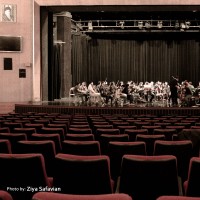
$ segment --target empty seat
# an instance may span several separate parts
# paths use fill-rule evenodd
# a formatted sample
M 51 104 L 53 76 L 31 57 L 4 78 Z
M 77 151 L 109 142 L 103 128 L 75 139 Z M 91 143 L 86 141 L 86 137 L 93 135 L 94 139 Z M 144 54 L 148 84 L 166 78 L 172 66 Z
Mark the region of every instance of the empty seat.
M 16 133 L 25 133 L 27 136 L 28 141 L 30 138 L 31 140 L 31 135 L 34 133 L 36 133 L 36 129 L 34 128 L 14 128 L 13 132 Z
M 52 187 L 50 179 L 47 176 L 46 172 L 44 159 L 42 155 L 43 154 L 0 154 L 0 161 L 1 165 L 0 176 L 0 189 L 9 192 L 13 198 L 13 200 L 23 199 L 31 200 L 32 196 L 36 191 L 35 192 L 34 188 L 40 189 L 38 188 Z M 17 189 L 12 189 L 15 188 Z M 32 189 L 34 190 L 29 190 Z
M 19 141 L 18 144 L 18 153 L 24 154 L 27 153 L 39 153 L 43 155 L 45 162 L 45 164 L 48 177 L 53 176 L 54 164 L 56 153 L 55 149 L 55 145 L 53 141 L 47 140 L 45 141 Z
M 13 200 L 12 196 L 10 195 L 11 194 L 6 191 L 8 190 L 0 190 L 0 199 L 3 200 Z
M 153 155 L 154 149 L 154 142 L 157 140 L 165 140 L 165 135 L 162 134 L 158 135 L 151 135 L 141 134 L 137 134 L 136 139 L 136 141 L 142 141 L 146 143 L 146 149 L 147 155 Z
M 101 155 L 95 156 L 81 156 L 65 154 L 56 154 L 55 172 L 53 177 L 54 183 L 54 187 L 62 188 L 62 193 L 73 194 L 106 194 L 113 193 L 113 183 L 111 179 L 110 172 L 110 161 L 108 156 Z
M 188 173 L 188 177 L 186 181 L 184 183 L 184 192 L 185 196 L 196 197 L 200 197 L 200 157 L 192 157 L 190 161 L 190 163 Z
M 25 140 L 27 140 L 27 138 L 26 134 L 22 133 L 0 133 L 0 139 L 6 139 L 10 141 L 11 145 L 11 149 L 12 153 L 16 153 L 17 151 L 17 147 L 18 147 L 17 145 L 18 141 Z
M 81 141 L 94 141 L 94 139 L 95 139 L 93 134 L 72 134 L 68 133 L 67 135 L 66 133 L 66 140 Z
M 9 140 L 7 139 L 0 139 L 0 153 L 6 153 L 11 154 L 12 152 L 11 148 L 11 144 Z
M 99 141 L 78 141 L 64 140 L 62 143 L 62 152 L 67 154 L 80 155 L 99 155 L 101 154 L 100 145 Z
M 178 174 L 182 179 L 182 182 L 186 180 L 188 172 L 189 167 L 189 163 L 192 156 L 192 151 L 193 146 L 191 141 L 190 140 L 178 141 L 162 141 L 156 140 L 154 146 L 154 155 L 172 155 L 176 156 L 177 160 Z
M 34 133 L 33 135 L 32 133 L 31 139 L 34 140 L 38 141 L 42 141 L 45 140 L 43 141 L 49 140 L 54 141 L 55 145 L 56 153 L 60 153 L 62 151 L 62 147 L 61 142 L 60 135 L 56 133 L 54 135 L 53 133 L 49 134 L 43 133 L 45 134 Z
M 179 189 L 177 169 L 176 161 L 176 157 L 171 155 L 157 156 L 153 156 L 131 155 L 124 155 L 122 159 L 121 174 L 119 184 L 119 192 L 129 194 L 133 199 L 138 200 L 145 200 L 143 199 L 153 200 L 162 195 L 179 195 Z
M 198 197 L 194 197 L 180 196 L 161 196 L 156 199 L 157 200 L 200 200 L 200 196 L 198 199 Z
M 128 134 L 129 136 L 129 141 L 136 141 L 136 138 L 137 134 L 148 134 L 148 130 L 146 129 L 135 129 L 137 130 L 133 129 L 125 129 L 124 132 L 124 134 Z
M 132 200 L 132 199 L 129 195 L 120 193 L 108 194 L 89 195 L 79 195 L 67 194 L 63 194 L 48 192 L 39 192 L 35 194 L 34 193 L 32 200 L 66 200 Z M 12 199 L 7 199 L 10 200 Z
M 65 138 L 65 136 L 64 129 L 59 127 L 60 128 L 48 127 L 42 127 L 39 133 L 50 134 L 56 134 L 56 133 L 60 135 L 60 138 L 62 142 Z
M 158 129 L 154 129 L 154 133 L 155 135 L 158 134 L 164 134 L 165 135 L 165 139 L 171 141 L 172 139 L 173 134 L 176 134 L 177 132 L 177 130 L 175 129 L 170 128 L 172 129 L 169 128 L 160 128 Z
M 69 128 L 68 133 L 75 134 L 83 134 L 81 133 L 86 134 L 92 134 L 92 129 L 90 128 L 83 128 L 79 127 L 81 128 Z
M 111 174 L 112 180 L 117 181 L 118 176 L 119 178 L 121 167 L 121 163 L 123 155 L 127 154 L 142 155 L 146 155 L 146 146 L 145 142 L 130 142 L 113 141 L 109 142 L 109 148 L 108 146 L 110 160 Z

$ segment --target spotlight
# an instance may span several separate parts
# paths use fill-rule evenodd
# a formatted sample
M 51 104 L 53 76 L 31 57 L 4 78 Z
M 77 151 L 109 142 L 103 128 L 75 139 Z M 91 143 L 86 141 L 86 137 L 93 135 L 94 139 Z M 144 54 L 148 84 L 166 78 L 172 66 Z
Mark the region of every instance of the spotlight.
M 124 30 L 124 24 L 125 22 L 124 21 L 120 21 L 119 24 L 122 30 L 123 28 Z
M 92 21 L 89 21 L 88 24 L 88 31 L 93 31 L 93 28 Z
M 175 27 L 176 29 L 179 28 L 179 22 L 177 20 L 175 23 Z
M 186 21 L 185 24 L 186 29 L 189 29 L 191 23 L 188 21 Z
M 160 30 L 161 29 L 163 25 L 163 22 L 162 21 L 158 21 L 157 26 Z
M 138 28 L 141 29 L 143 28 L 143 23 L 144 22 L 140 21 L 138 23 Z
M 184 31 L 186 27 L 185 23 L 181 23 L 180 26 L 180 31 Z
M 147 21 L 145 22 L 145 26 L 147 29 L 151 28 L 151 25 L 149 21 Z

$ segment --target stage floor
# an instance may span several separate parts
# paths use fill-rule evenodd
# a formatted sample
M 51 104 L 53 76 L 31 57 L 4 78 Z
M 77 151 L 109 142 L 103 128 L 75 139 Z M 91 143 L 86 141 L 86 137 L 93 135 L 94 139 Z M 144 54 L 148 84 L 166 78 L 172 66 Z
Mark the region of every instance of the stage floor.
M 173 114 L 174 115 L 200 115 L 200 105 L 196 104 L 192 106 L 182 106 L 179 102 L 179 105 L 173 108 L 170 103 L 166 100 L 149 102 L 139 102 L 132 104 L 123 104 L 125 103 L 115 104 L 111 105 L 111 104 L 106 105 L 101 103 L 95 103 L 85 102 L 83 103 L 79 101 L 69 98 L 64 98 L 62 99 L 57 99 L 53 101 L 47 101 L 33 102 L 26 104 L 15 104 L 15 112 L 35 112 L 58 113 L 62 113 L 73 114 L 77 113 L 92 114 L 119 114 L 136 115 L 140 114 L 165 115 Z

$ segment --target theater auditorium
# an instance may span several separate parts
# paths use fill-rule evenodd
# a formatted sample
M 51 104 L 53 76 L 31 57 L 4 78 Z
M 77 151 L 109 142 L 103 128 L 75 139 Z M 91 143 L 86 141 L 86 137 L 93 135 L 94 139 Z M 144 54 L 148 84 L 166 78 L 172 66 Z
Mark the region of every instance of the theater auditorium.
M 200 200 L 200 58 L 200 3 L 196 0 L 157 0 L 153 1 L 109 0 L 100 0 L 96 1 L 88 0 L 0 0 L 0 67 L 0 199 L 5 200 L 165 200 Z

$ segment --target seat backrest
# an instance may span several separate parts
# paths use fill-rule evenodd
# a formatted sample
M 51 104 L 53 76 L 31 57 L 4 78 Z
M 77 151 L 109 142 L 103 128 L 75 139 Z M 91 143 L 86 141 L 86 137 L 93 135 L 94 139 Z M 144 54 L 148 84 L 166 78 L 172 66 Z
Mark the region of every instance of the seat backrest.
M 52 176 L 53 175 L 54 165 L 55 158 L 56 154 L 55 148 L 55 144 L 54 142 L 50 140 L 45 140 L 47 141 L 19 141 L 18 144 L 18 152 L 21 153 L 39 153 L 43 155 L 45 162 L 47 174 L 48 176 Z
M 155 200 L 200 200 L 200 197 L 194 197 L 180 196 L 168 196 L 164 195 L 159 197 Z
M 11 144 L 9 140 L 7 139 L 0 139 L 0 153 L 6 153 L 11 154 L 12 152 L 11 148 Z
M 187 181 L 184 182 L 185 195 L 187 196 L 196 197 L 200 197 L 200 188 L 199 190 L 200 182 L 200 157 L 192 157 L 190 161 L 190 163 L 188 173 L 188 177 Z
M 110 158 L 111 174 L 112 179 L 116 181 L 119 176 L 120 176 L 121 164 L 122 159 L 123 155 L 127 154 L 142 155 L 146 155 L 146 146 L 145 142 L 131 142 L 111 141 L 110 143 L 109 141 L 109 146 L 108 148 L 109 154 L 108 154 Z
M 10 193 L 8 193 L 8 192 L 4 190 L 0 190 L 0 200 L 13 200 L 12 195 L 11 197 Z
M 110 164 L 109 157 L 101 155 L 95 156 L 81 156 L 66 154 L 56 154 L 55 170 L 53 178 L 54 182 L 54 187 L 58 187 L 62 188 L 62 193 L 75 194 L 105 194 L 112 193 L 113 191 L 112 183 L 110 173 Z
M 131 155 L 124 155 L 122 159 L 121 175 L 120 179 L 119 188 L 119 192 L 129 194 L 133 198 L 137 200 L 145 200 L 143 199 L 153 200 L 162 195 L 179 195 L 179 190 L 178 177 L 177 170 L 176 157 L 171 155 L 157 156 L 153 156 Z
M 0 161 L 1 165 L 0 176 L 0 189 L 9 192 L 13 198 L 14 199 L 31 199 L 32 196 L 35 192 L 36 187 L 38 191 L 39 187 L 42 187 L 40 188 L 47 187 L 45 186 L 50 187 L 49 179 L 48 179 L 45 168 L 45 162 L 43 157 L 42 154 L 0 154 Z
M 182 181 L 185 181 L 187 177 L 188 173 L 189 165 L 190 160 L 192 156 L 192 151 L 193 146 L 191 141 L 190 140 L 178 141 L 166 141 L 157 140 L 154 144 L 154 155 L 172 155 L 176 156 L 177 160 L 178 174 L 182 179 Z
M 33 200 L 132 200 L 132 199 L 129 195 L 120 193 L 108 194 L 89 195 L 82 195 L 64 194 L 48 192 L 39 192 L 35 194 L 34 195 L 32 199 Z
M 62 143 L 62 152 L 67 154 L 80 155 L 99 155 L 101 154 L 100 145 L 99 141 L 80 141 L 64 140 Z
M 108 155 L 109 151 L 109 142 L 112 141 L 118 141 L 127 142 L 129 141 L 129 137 L 128 134 L 102 134 L 101 136 L 100 134 L 99 142 L 100 140 L 101 152 L 103 154 Z
M 147 155 L 153 155 L 154 147 L 154 142 L 157 140 L 165 140 L 165 136 L 164 134 L 152 135 L 141 134 L 137 134 L 136 139 L 136 141 L 144 141 L 146 143 L 146 147 Z
M 56 153 L 60 153 L 62 150 L 60 135 L 61 134 L 54 133 L 56 134 L 51 133 L 51 134 L 44 133 L 44 134 L 35 133 L 31 135 L 31 138 L 32 140 L 41 141 L 51 140 L 54 141 L 55 145 Z
M 94 141 L 95 139 L 94 140 L 94 135 L 92 134 L 72 134 L 68 133 L 67 135 L 66 133 L 66 140 L 81 141 Z
M 27 137 L 25 133 L 0 133 L 0 139 L 6 139 L 10 141 L 11 145 L 11 149 L 12 153 L 16 153 L 17 151 L 17 145 L 18 141 L 25 140 L 27 140 Z

